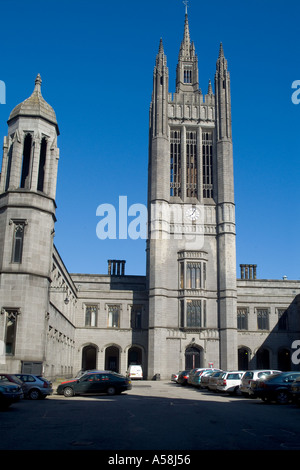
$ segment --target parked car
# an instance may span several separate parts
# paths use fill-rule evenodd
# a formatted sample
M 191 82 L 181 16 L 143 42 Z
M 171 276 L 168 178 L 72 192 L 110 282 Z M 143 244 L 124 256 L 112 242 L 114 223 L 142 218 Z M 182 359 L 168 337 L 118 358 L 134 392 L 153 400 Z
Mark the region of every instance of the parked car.
M 140 365 L 129 365 L 126 375 L 128 377 L 132 379 L 138 379 L 142 380 L 143 379 L 143 375 L 142 366 Z
M 208 384 L 207 388 L 211 391 L 216 391 L 217 387 L 217 382 L 219 378 L 219 377 L 225 372 L 220 370 L 215 372 L 211 375 L 209 377 Z
M 3 381 L 8 381 L 10 382 L 18 385 L 21 386 L 24 395 L 26 391 L 26 385 L 14 374 L 0 373 L 0 381 L 5 380 Z
M 266 402 L 275 401 L 279 404 L 284 404 L 289 402 L 292 398 L 292 394 L 291 389 L 292 385 L 297 378 L 300 377 L 300 372 L 284 372 L 277 374 L 270 375 L 263 380 L 261 379 L 256 381 L 256 385 L 252 392 L 255 397 L 261 399 Z
M 181 372 L 180 370 L 179 372 L 175 373 L 174 372 L 171 376 L 171 380 L 172 382 L 176 382 L 177 384 L 177 381 L 178 377 Z
M 189 373 L 189 376 L 187 382 L 190 386 L 192 384 L 192 380 L 195 375 L 198 371 L 203 371 L 207 369 L 204 368 L 196 368 L 192 369 Z
M 222 374 L 219 377 L 217 381 L 217 388 L 216 386 L 217 391 L 222 392 L 226 392 L 230 394 L 235 394 L 239 393 L 239 388 L 241 381 L 243 375 L 245 371 L 227 371 Z
M 71 379 L 60 384 L 57 388 L 57 394 L 67 397 L 71 397 L 75 395 L 95 394 L 106 393 L 110 395 L 119 394 L 124 391 L 132 389 L 131 379 L 115 372 L 107 371 L 97 371 L 95 372 L 89 372 L 77 379 Z
M 258 370 L 251 370 L 245 371 L 245 372 L 242 378 L 240 386 L 240 391 L 244 396 L 248 397 L 253 395 L 250 391 L 252 381 L 254 381 L 268 377 L 269 375 L 281 373 L 281 371 L 274 370 L 268 369 L 260 369 Z
M 300 405 L 300 377 L 297 377 L 291 386 L 291 393 L 292 401 L 297 404 Z
M 188 377 L 189 377 L 190 369 L 189 370 L 185 370 L 180 372 L 179 377 L 178 375 L 177 383 L 181 385 L 187 385 Z
M 31 374 L 15 374 L 25 385 L 25 393 L 24 391 L 25 398 L 28 398 L 32 400 L 42 399 L 53 393 L 52 383 L 46 379 L 40 376 L 36 376 Z
M 192 379 L 191 384 L 192 385 L 196 387 L 200 387 L 201 382 L 201 378 L 206 375 L 210 375 L 218 370 L 216 369 L 202 369 L 200 370 L 199 370 L 194 374 Z
M 201 389 L 205 389 L 208 388 L 209 379 L 211 375 L 212 375 L 219 370 L 214 369 L 205 372 L 201 375 L 200 382 L 200 387 Z
M 0 409 L 7 409 L 10 405 L 19 401 L 24 397 L 23 391 L 21 386 L 11 381 L 5 380 L 0 380 Z

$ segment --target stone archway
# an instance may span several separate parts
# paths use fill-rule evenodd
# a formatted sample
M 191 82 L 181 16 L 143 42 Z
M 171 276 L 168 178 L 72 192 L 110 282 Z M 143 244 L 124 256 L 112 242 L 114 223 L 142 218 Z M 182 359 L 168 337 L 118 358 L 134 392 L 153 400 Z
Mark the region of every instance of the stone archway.
M 250 350 L 247 348 L 242 346 L 238 348 L 238 369 L 241 370 L 248 370 L 250 359 L 251 361 Z
M 289 350 L 285 348 L 281 348 L 278 352 L 278 369 L 282 371 L 287 371 L 291 370 L 291 355 L 290 350 Z
M 131 364 L 142 365 L 143 363 L 143 352 L 141 348 L 137 346 L 132 346 L 128 351 L 127 367 Z
M 256 360 L 257 368 L 260 369 L 266 369 L 270 368 L 270 353 L 268 349 L 264 348 L 259 348 L 256 354 Z
M 203 349 L 199 347 L 193 346 L 189 346 L 185 351 L 185 368 L 188 369 L 200 368 L 203 367 Z
M 89 344 L 89 345 L 84 346 L 82 350 L 82 370 L 92 370 L 97 368 L 97 347 L 93 345 Z
M 113 345 L 108 347 L 107 347 L 105 351 L 105 369 L 110 371 L 119 372 L 120 370 L 120 351 L 118 347 Z

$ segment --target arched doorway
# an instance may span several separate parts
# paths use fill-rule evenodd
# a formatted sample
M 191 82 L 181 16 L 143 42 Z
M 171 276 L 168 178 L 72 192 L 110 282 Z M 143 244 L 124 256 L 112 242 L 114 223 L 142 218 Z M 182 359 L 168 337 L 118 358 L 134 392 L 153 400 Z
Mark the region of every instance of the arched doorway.
M 200 368 L 203 367 L 203 352 L 202 348 L 194 347 L 188 347 L 185 352 L 185 368 L 188 369 Z
M 96 346 L 90 345 L 88 345 L 83 348 L 82 353 L 82 369 L 85 370 L 92 370 L 97 368 L 97 350 Z
M 106 348 L 105 355 L 105 369 L 110 371 L 119 372 L 119 348 L 115 346 L 110 346 Z
M 127 366 L 129 366 L 131 364 L 138 365 L 142 365 L 142 350 L 140 347 L 134 346 L 128 350 L 128 361 Z
M 268 350 L 266 349 L 259 349 L 256 354 L 257 364 L 257 368 L 260 369 L 265 369 L 270 368 L 270 355 Z
M 244 347 L 240 347 L 238 350 L 238 369 L 241 370 L 248 370 L 249 366 L 250 357 L 250 353 L 248 349 Z
M 282 371 L 287 371 L 291 370 L 291 355 L 289 350 L 287 349 L 280 349 L 278 352 L 278 369 Z

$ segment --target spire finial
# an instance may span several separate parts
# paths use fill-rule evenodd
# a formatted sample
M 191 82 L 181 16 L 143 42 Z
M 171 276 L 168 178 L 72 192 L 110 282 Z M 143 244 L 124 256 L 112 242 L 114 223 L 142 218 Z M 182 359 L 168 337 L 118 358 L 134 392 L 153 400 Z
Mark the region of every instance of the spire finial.
M 162 38 L 160 38 L 159 51 L 159 53 L 164 53 L 163 42 Z
M 35 80 L 35 85 L 34 92 L 41 93 L 41 86 L 42 80 L 40 75 L 39 72 Z
M 219 53 L 219 57 L 224 57 L 224 54 L 223 45 L 221 41 L 220 46 Z
M 184 0 L 183 3 L 185 6 L 185 15 L 189 14 L 188 13 L 189 0 Z

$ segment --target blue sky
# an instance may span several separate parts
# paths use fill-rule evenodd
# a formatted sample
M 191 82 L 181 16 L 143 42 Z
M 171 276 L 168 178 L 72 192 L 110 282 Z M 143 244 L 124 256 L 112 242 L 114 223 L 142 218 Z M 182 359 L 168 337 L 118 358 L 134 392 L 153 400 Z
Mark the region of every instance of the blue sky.
M 162 37 L 170 76 L 170 92 L 175 92 L 175 73 L 184 24 L 184 7 L 181 0 L 122 1 L 34 0 L 0 0 L 1 14 L 0 44 L 1 58 L 0 79 L 6 83 L 6 104 L 0 104 L 0 139 L 7 133 L 7 120 L 11 110 L 32 93 L 36 74 L 41 73 L 43 97 L 55 109 L 61 134 L 58 141 L 60 153 L 57 194 L 57 218 L 55 243 L 69 271 L 87 273 L 106 273 L 108 258 L 126 259 L 126 274 L 145 274 L 145 240 L 99 240 L 96 235 L 96 209 L 100 204 L 109 203 L 118 207 L 118 196 L 127 196 L 129 205 L 147 203 L 148 120 L 152 89 L 152 75 L 159 43 Z M 213 82 L 220 43 L 222 41 L 231 76 L 237 236 L 237 263 L 257 264 L 259 278 L 280 279 L 284 274 L 290 279 L 300 279 L 299 218 L 300 187 L 299 182 L 300 106 L 292 103 L 292 82 L 300 79 L 299 56 L 299 30 L 300 0 L 217 0 L 213 3 L 191 0 L 189 10 L 190 33 L 198 55 L 200 87 L 206 93 L 209 79 Z

